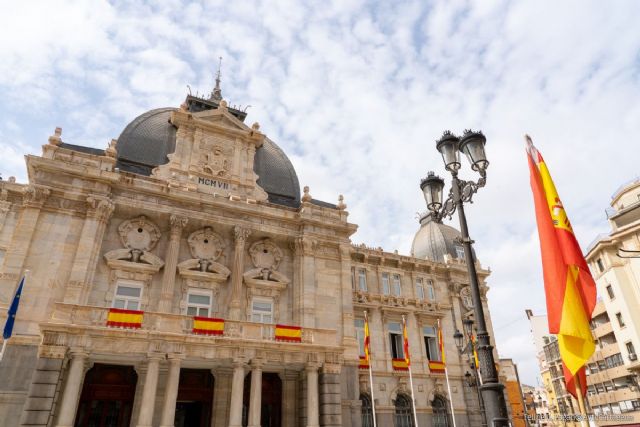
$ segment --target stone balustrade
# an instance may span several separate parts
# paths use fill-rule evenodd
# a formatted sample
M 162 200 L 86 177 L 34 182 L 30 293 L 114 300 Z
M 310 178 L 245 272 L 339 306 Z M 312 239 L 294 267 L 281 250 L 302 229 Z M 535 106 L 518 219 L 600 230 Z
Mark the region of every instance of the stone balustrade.
M 108 312 L 110 308 L 106 307 L 89 306 L 63 303 L 56 303 L 50 319 L 49 324 L 68 325 L 93 328 L 103 328 L 114 329 L 106 326 Z M 193 323 L 193 316 L 144 311 L 142 327 L 131 332 L 140 331 L 144 333 L 151 332 L 167 334 L 192 335 Z M 212 339 L 221 339 L 251 341 L 275 341 L 274 335 L 275 325 L 243 321 L 225 320 L 224 335 L 212 337 L 197 335 Z M 323 346 L 337 346 L 337 335 L 335 330 L 312 328 L 302 328 L 302 344 L 311 344 Z

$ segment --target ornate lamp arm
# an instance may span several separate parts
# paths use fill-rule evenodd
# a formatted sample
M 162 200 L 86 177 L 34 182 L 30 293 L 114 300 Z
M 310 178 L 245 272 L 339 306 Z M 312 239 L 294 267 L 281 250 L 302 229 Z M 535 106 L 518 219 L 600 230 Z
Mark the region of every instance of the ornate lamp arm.
M 457 185 L 459 189 L 458 193 L 462 202 L 473 203 L 473 195 L 478 192 L 478 190 L 486 185 L 486 172 L 482 171 L 480 177 L 477 182 L 461 180 L 457 178 L 457 173 L 452 173 L 453 177 L 452 186 Z M 455 195 L 456 193 L 452 187 L 446 200 L 442 205 L 441 209 L 437 212 L 432 213 L 436 220 L 441 220 L 446 217 L 450 219 L 456 211 L 458 201 Z

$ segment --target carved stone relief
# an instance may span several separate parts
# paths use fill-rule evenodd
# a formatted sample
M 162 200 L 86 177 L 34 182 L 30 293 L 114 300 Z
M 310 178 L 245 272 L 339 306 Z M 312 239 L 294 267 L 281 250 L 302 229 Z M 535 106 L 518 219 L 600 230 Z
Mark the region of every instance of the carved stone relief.
M 192 257 L 200 260 L 215 261 L 223 255 L 226 245 L 221 236 L 214 232 L 211 227 L 206 227 L 193 233 L 187 239 Z
M 160 229 L 143 215 L 136 218 L 124 221 L 118 228 L 119 235 L 122 243 L 125 248 L 130 249 L 137 250 L 145 252 L 153 249 L 161 236 Z
M 277 270 L 283 257 L 283 252 L 271 239 L 263 239 L 252 244 L 249 251 L 254 267 L 262 269 Z

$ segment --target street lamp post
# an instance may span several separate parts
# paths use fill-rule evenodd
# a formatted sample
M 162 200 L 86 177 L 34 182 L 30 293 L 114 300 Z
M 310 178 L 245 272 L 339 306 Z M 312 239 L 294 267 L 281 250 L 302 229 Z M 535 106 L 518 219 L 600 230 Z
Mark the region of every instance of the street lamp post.
M 481 382 L 478 373 L 475 361 L 474 352 L 474 345 L 471 339 L 471 335 L 473 332 L 473 320 L 468 318 L 463 320 L 463 324 L 464 336 L 457 328 L 454 334 L 454 341 L 460 355 L 466 354 L 469 365 L 473 372 L 473 375 L 467 371 L 464 376 L 468 386 L 471 388 L 475 388 L 478 400 L 479 408 L 481 412 L 482 426 L 487 426 L 486 419 L 485 408 L 479 387 Z M 465 335 L 467 338 L 466 342 L 464 339 Z
M 490 425 L 496 427 L 508 427 L 507 411 L 503 391 L 504 387 L 499 381 L 489 335 L 487 329 L 472 249 L 472 245 L 464 212 L 464 202 L 472 202 L 473 195 L 486 184 L 486 170 L 489 164 L 484 151 L 486 139 L 482 133 L 466 130 L 461 139 L 446 130 L 437 142 L 436 148 L 441 153 L 446 169 L 452 174 L 452 186 L 446 201 L 442 202 L 443 196 L 444 180 L 430 172 L 426 178 L 422 180 L 421 187 L 429 210 L 435 219 L 440 219 L 446 216 L 450 218 L 457 209 L 458 212 L 462 243 L 469 275 L 471 292 L 477 329 L 479 365 L 483 383 L 480 388 L 485 406 L 485 416 Z M 464 153 L 471 165 L 472 170 L 478 172 L 480 177 L 477 182 L 461 180 L 458 176 L 458 171 L 461 167 L 460 152 Z

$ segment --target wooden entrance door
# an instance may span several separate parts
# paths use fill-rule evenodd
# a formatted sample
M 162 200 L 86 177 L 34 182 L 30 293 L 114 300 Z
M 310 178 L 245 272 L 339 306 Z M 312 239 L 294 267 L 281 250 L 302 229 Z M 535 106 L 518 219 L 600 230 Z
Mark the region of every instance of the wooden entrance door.
M 126 366 L 95 364 L 86 374 L 75 423 L 75 427 L 129 427 L 132 409 L 137 379 L 137 375 L 133 367 Z
M 211 424 L 213 392 L 214 388 L 214 378 L 209 370 L 181 369 L 176 408 L 174 427 L 209 427 Z

